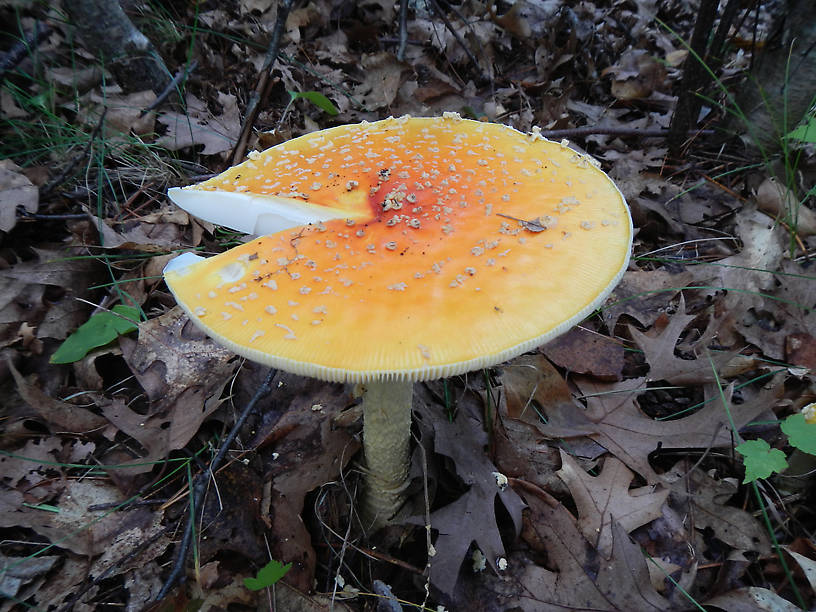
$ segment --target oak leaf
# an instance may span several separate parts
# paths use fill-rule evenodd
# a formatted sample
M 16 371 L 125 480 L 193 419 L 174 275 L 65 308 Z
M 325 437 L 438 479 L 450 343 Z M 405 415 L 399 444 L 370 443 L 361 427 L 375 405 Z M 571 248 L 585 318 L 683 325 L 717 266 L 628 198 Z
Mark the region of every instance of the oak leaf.
M 578 509 L 579 518 L 578 525 L 586 539 L 602 554 L 609 555 L 612 551 L 613 538 L 612 533 L 613 522 L 617 522 L 627 533 L 660 517 L 661 509 L 669 494 L 669 489 L 650 486 L 629 489 L 630 485 L 635 475 L 620 460 L 609 456 L 604 462 L 601 473 L 596 477 L 588 475 L 574 459 L 561 450 L 562 467 L 557 473 L 568 486 Z

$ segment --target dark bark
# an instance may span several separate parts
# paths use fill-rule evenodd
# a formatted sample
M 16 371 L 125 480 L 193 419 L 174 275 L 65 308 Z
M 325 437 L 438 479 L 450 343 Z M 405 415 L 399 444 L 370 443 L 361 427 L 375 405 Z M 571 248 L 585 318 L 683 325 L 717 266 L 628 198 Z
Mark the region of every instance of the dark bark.
M 677 158 L 682 157 L 682 150 L 687 138 L 688 131 L 696 125 L 701 106 L 701 101 L 698 95 L 699 91 L 711 80 L 705 65 L 707 54 L 707 43 L 713 27 L 719 3 L 718 0 L 701 0 L 696 22 L 690 45 L 690 51 L 683 65 L 683 73 L 678 100 L 672 119 L 669 132 L 668 143 L 671 156 Z
M 38 21 L 35 22 L 33 31 L 25 35 L 24 39 L 19 41 L 0 58 L 0 79 L 4 78 L 6 74 L 18 65 L 24 58 L 30 54 L 32 50 L 49 37 L 53 31 L 47 24 Z
M 117 0 L 64 0 L 63 7 L 76 28 L 84 47 L 100 58 L 104 66 L 110 70 L 119 85 L 126 93 L 150 89 L 159 94 L 168 86 L 172 78 L 161 57 L 149 39 L 138 30 L 124 12 Z

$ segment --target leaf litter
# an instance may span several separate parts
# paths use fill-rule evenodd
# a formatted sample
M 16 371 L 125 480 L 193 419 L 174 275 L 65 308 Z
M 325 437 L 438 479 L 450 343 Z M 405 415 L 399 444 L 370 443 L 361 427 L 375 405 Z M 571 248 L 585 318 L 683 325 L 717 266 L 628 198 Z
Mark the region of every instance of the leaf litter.
M 764 169 L 750 169 L 741 149 L 723 157 L 702 139 L 693 146 L 694 164 L 673 167 L 664 140 L 644 134 L 669 126 L 686 47 L 658 26 L 658 17 L 687 39 L 697 15 L 683 4 L 650 0 L 626 3 L 514 2 L 485 9 L 474 3 L 410 5 L 405 55 L 397 59 L 397 5 L 382 0 L 356 3 L 317 0 L 291 10 L 249 148 L 327 126 L 406 113 L 430 115 L 452 110 L 526 130 L 593 128 L 570 137 L 605 164 L 632 206 L 637 232 L 634 260 L 604 309 L 558 340 L 503 366 L 446 382 L 417 385 L 412 496 L 401 525 L 368 539 L 355 521 L 360 415 L 353 389 L 286 375 L 244 426 L 196 513 L 197 562 L 183 567 L 191 580 L 171 592 L 169 604 L 210 609 L 277 604 L 278 609 L 371 609 L 375 582 L 404 601 L 454 609 L 690 609 L 695 603 L 729 609 L 785 609 L 814 602 L 814 521 L 805 494 L 790 494 L 771 475 L 757 491 L 742 483 L 750 466 L 735 449 L 746 440 L 786 457 L 794 450 L 779 423 L 815 398 L 816 273 L 799 246 L 813 250 L 812 199 L 800 205 L 796 238 L 790 232 L 795 196 Z M 149 91 L 121 96 L 86 53 L 64 53 L 67 25 L 44 15 L 59 33 L 40 49 L 53 83 L 54 117 L 76 125 L 84 139 L 45 151 L 28 146 L 9 151 L 0 176 L 0 383 L 5 386 L 0 462 L 2 521 L 2 609 L 120 606 L 138 611 L 148 605 L 166 579 L 188 515 L 190 476 L 203 471 L 263 374 L 195 332 L 160 281 L 162 265 L 180 248 L 219 252 L 238 238 L 166 206 L 165 189 L 223 169 L 236 142 L 277 13 L 277 3 L 246 0 L 199 14 L 204 29 L 176 31 L 202 67 L 184 84 L 184 104 L 142 112 L 156 97 Z M 137 307 L 148 319 L 72 364 L 49 363 L 59 344 L 99 311 Z M 18 135 L 21 120 L 36 126 L 44 94 L 41 83 L 30 81 L 27 98 L 4 86 L 2 106 Z M 250 591 L 245 584 L 272 560 L 293 566 L 270 591 Z M 804 149 L 801 180 L 813 182 L 813 151 Z M 768 513 L 787 552 L 776 549 L 762 514 Z M 336 118 L 309 101 L 321 95 L 340 111 Z M 734 76 L 746 62 L 741 50 L 722 73 Z M 25 9 L 19 23 L 33 27 L 36 14 Z M 541 229 L 536 219 L 520 221 L 527 232 Z M 193 24 L 195 15 L 180 13 L 177 23 Z M 794 569 L 787 580 L 778 554 Z M 98 165 L 89 163 L 97 149 L 106 158 Z M 52 216 L 67 212 L 86 217 L 62 220 Z

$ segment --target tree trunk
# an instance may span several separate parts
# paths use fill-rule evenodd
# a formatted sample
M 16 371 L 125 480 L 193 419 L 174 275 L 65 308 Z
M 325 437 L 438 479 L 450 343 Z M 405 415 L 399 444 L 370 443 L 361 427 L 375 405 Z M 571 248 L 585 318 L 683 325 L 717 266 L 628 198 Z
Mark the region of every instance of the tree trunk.
M 154 46 L 134 25 L 124 12 L 117 0 L 66 0 L 61 4 L 75 26 L 85 48 L 90 51 L 102 61 L 104 67 L 109 69 L 120 86 L 126 93 L 151 89 L 158 95 L 169 86 L 172 77 Z
M 673 114 L 668 137 L 669 150 L 673 158 L 680 158 L 689 132 L 696 125 L 701 106 L 701 101 L 697 94 L 710 80 L 704 64 L 707 60 L 707 42 L 713 28 L 719 2 L 715 0 L 702 0 L 697 15 L 697 19 L 690 44 L 690 52 L 683 64 L 683 73 L 678 101 Z

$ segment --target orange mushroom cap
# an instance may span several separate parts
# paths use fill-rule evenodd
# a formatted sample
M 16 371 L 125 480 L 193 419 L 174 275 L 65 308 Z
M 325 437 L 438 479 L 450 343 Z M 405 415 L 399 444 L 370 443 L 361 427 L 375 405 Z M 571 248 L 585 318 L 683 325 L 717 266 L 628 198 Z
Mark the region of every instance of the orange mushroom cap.
M 302 136 L 267 150 L 205 182 L 169 194 L 181 206 L 212 221 L 248 231 L 276 231 L 208 259 L 185 255 L 170 262 L 164 276 L 179 304 L 211 337 L 243 356 L 287 371 L 333 381 L 420 380 L 449 376 L 499 363 L 547 342 L 587 316 L 605 300 L 627 268 L 633 234 L 629 210 L 621 193 L 591 158 L 534 133 L 529 136 L 505 126 L 466 120 L 448 113 L 442 118 L 403 118 L 336 127 Z

